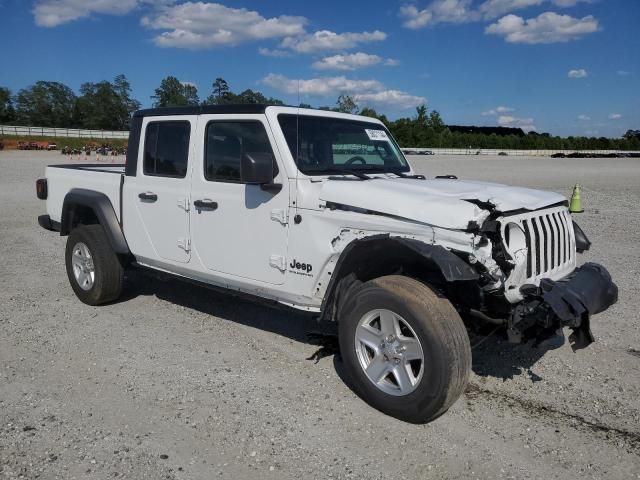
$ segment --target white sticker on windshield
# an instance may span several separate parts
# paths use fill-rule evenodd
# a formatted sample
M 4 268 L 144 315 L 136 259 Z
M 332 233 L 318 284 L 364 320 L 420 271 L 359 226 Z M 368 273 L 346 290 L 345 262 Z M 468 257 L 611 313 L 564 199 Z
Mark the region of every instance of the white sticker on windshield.
M 382 130 L 364 129 L 367 134 L 370 140 L 377 141 L 389 141 L 389 139 L 386 133 L 386 131 Z

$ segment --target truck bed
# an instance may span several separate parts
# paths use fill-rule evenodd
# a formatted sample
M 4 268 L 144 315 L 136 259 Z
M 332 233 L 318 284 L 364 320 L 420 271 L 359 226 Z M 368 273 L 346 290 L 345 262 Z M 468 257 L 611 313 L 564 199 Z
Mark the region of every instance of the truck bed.
M 120 194 L 121 186 L 124 176 L 124 164 L 107 164 L 103 165 L 94 163 L 90 164 L 69 164 L 49 165 L 46 169 L 46 175 L 48 186 L 48 196 L 46 204 L 47 212 L 52 221 L 60 222 L 62 209 L 65 196 L 71 189 L 80 188 L 97 191 L 108 195 L 119 221 L 121 216 L 121 201 Z

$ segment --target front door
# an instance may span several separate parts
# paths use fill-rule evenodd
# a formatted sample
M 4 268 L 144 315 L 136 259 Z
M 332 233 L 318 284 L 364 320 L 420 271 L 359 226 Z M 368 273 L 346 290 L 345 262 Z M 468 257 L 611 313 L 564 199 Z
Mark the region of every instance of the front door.
M 263 115 L 245 115 L 231 120 L 229 116 L 205 115 L 198 120 L 204 135 L 200 134 L 195 154 L 204 160 L 193 170 L 191 195 L 193 207 L 190 214 L 193 250 L 205 269 L 231 276 L 274 284 L 283 284 L 285 275 L 288 229 L 289 186 L 284 171 L 278 169 L 277 152 L 269 126 Z M 275 182 L 282 185 L 281 191 L 266 191 L 259 185 L 242 184 L 240 177 L 240 158 L 247 153 L 271 154 L 274 162 Z
M 123 191 L 123 222 L 130 249 L 140 262 L 154 265 L 189 262 L 190 258 L 188 199 L 190 176 L 189 162 L 191 138 L 195 136 L 197 116 L 178 116 L 159 119 L 152 117 L 145 118 L 142 127 L 140 148 L 136 176 L 127 177 Z

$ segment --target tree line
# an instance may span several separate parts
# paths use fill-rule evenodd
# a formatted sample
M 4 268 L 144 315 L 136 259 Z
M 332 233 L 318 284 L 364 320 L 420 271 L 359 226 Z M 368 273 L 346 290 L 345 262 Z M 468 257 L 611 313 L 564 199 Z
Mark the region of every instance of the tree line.
M 358 114 L 379 119 L 387 126 L 400 145 L 408 147 L 495 149 L 640 150 L 640 130 L 629 130 L 622 138 L 590 137 L 573 136 L 565 137 L 553 136 L 547 133 L 525 132 L 519 128 L 460 126 L 447 126 L 437 110 L 428 110 L 426 105 L 417 106 L 414 116 L 390 120 L 383 114 L 368 106 L 360 107 L 353 96 L 340 95 L 334 106 L 321 106 L 319 109 Z M 125 75 L 116 75 L 113 81 L 89 82 L 82 84 L 78 95 L 69 87 L 59 82 L 39 81 L 13 95 L 6 87 L 0 87 L 0 124 L 14 123 L 19 125 L 108 130 L 127 130 L 133 112 L 140 108 L 141 103 L 132 97 L 130 84 Z M 224 79 L 219 77 L 212 82 L 209 95 L 200 100 L 196 85 L 179 81 L 175 76 L 168 76 L 162 80 L 151 98 L 155 107 L 198 105 L 249 104 L 285 105 L 282 101 L 250 88 L 235 94 Z M 310 104 L 300 103 L 301 108 L 311 108 Z

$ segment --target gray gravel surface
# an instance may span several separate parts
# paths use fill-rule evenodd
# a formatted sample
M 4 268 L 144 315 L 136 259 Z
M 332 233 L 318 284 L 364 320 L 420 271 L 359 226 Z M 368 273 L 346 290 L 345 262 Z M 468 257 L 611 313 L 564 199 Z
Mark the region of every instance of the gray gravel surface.
M 128 274 L 126 299 L 97 309 L 78 302 L 68 284 L 63 263 L 65 239 L 37 227 L 36 218 L 45 205 L 35 198 L 34 182 L 48 163 L 60 162 L 60 154 L 0 151 L 0 478 L 89 479 L 123 478 L 142 479 L 272 479 L 354 478 L 371 479 L 563 478 L 640 479 L 640 331 L 638 327 L 640 256 L 640 161 L 628 159 L 566 159 L 490 157 L 409 157 L 418 172 L 430 175 L 442 174 L 554 190 L 569 196 L 574 182 L 581 181 L 586 212 L 577 218 L 594 245 L 582 259 L 601 262 L 609 268 L 620 287 L 620 302 L 592 321 L 597 343 L 574 354 L 568 345 L 551 342 L 539 347 L 510 345 L 499 335 L 473 335 L 473 372 L 467 393 L 442 417 L 429 425 L 409 425 L 368 408 L 341 380 L 342 366 L 333 342 L 307 336 L 309 332 L 333 333 L 332 325 L 319 325 L 308 317 L 285 310 L 272 309 L 175 281 L 161 281 L 139 273 Z M 318 361 L 307 359 L 319 351 Z

